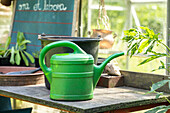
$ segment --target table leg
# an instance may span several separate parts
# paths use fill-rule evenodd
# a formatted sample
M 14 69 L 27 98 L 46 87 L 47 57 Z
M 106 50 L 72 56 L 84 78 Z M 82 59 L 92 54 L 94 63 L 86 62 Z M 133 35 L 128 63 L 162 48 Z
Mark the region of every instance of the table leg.
M 13 99 L 13 109 L 16 109 L 16 99 Z

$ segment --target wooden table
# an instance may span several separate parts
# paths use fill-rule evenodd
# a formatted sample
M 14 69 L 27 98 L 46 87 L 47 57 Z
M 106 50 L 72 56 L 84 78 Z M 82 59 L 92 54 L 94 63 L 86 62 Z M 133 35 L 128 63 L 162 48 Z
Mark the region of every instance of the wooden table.
M 166 100 L 161 98 L 157 99 L 155 99 L 155 95 L 143 95 L 148 91 L 146 90 L 129 87 L 125 87 L 105 88 L 99 87 L 94 90 L 94 97 L 92 100 L 80 101 L 58 101 L 52 100 L 49 98 L 50 90 L 46 89 L 44 85 L 31 85 L 29 86 L 0 86 L 0 95 L 3 96 L 30 102 L 55 108 L 72 112 L 88 113 L 101 112 L 111 113 L 111 111 L 118 111 L 115 113 L 126 113 L 130 111 L 134 111 L 151 107 L 163 104 L 166 104 Z

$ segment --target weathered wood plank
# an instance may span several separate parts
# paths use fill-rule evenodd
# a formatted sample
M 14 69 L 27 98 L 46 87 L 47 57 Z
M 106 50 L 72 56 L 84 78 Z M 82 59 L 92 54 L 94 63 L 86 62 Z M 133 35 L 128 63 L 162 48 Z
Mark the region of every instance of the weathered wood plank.
M 169 78 L 167 77 L 170 77 L 169 75 L 161 75 L 155 74 L 145 73 L 139 72 L 127 71 L 121 70 L 121 72 L 124 77 L 124 85 L 127 86 L 137 88 L 145 89 L 149 90 L 153 83 L 154 83 L 164 80 Z M 170 93 L 170 91 L 168 85 L 163 86 L 162 88 L 158 89 L 158 91 L 162 91 L 168 93 Z
M 145 105 L 153 104 L 157 103 L 166 102 L 166 100 L 161 98 L 156 100 L 154 95 L 143 95 L 148 91 L 144 90 L 135 88 L 127 87 L 106 88 L 103 88 L 99 87 L 94 90 L 94 97 L 92 100 L 80 101 L 57 101 L 49 99 L 50 91 L 46 89 L 44 85 L 39 85 L 33 86 L 35 85 L 32 86 L 0 86 L 0 95 L 6 96 L 26 101 L 51 107 L 59 109 L 61 109 L 73 112 L 89 113 L 96 112 L 102 112 L 112 110 L 127 108 Z

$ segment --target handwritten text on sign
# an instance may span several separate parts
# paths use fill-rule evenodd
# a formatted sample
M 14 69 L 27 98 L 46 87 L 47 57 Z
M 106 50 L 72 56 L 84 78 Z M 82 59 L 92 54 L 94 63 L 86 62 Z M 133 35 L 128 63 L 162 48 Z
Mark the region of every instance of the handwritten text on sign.
M 36 3 L 32 6 L 31 7 L 29 3 L 27 3 L 19 4 L 18 6 L 18 10 L 30 10 L 31 8 L 32 7 L 34 11 L 44 10 L 42 11 L 49 10 L 54 11 L 61 10 L 59 11 L 67 10 L 67 6 L 66 8 L 65 5 L 63 3 L 57 4 L 51 4 L 51 1 L 49 0 L 49 2 L 48 2 L 45 0 L 44 0 L 44 4 L 43 8 L 39 6 L 41 5 L 40 4 L 39 0 L 36 2 L 38 3 Z

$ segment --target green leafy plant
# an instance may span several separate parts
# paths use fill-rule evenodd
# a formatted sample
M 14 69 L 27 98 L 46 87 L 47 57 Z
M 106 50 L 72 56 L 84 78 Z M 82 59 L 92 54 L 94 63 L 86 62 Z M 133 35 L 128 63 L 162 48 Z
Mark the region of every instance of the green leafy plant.
M 156 94 L 156 99 L 157 99 L 161 96 L 166 99 L 169 104 L 170 102 L 170 101 L 166 96 L 165 97 L 163 92 L 157 92 L 156 90 L 160 88 L 166 84 L 168 83 L 169 85 L 169 90 L 170 88 L 170 80 L 164 80 L 160 81 L 156 83 L 155 83 L 151 86 L 151 90 L 145 94 L 154 93 Z M 167 105 L 162 105 L 160 106 L 154 107 L 154 108 L 149 110 L 146 112 L 144 113 L 165 113 L 170 109 L 170 105 L 165 106 Z
M 123 40 L 127 42 L 128 44 L 128 48 L 127 55 L 130 55 L 131 58 L 134 54 L 144 53 L 142 54 L 148 54 L 149 58 L 146 59 L 139 64 L 137 65 L 141 65 L 149 62 L 162 57 L 170 57 L 170 54 L 168 52 L 170 49 L 168 46 L 163 43 L 161 38 L 159 38 L 159 33 L 157 34 L 155 34 L 153 30 L 152 30 L 147 27 L 139 27 L 144 31 L 140 31 L 137 29 L 133 28 L 129 30 L 124 31 L 124 35 Z M 165 51 L 165 53 L 161 53 L 154 51 L 154 47 L 157 46 L 161 46 Z M 162 69 L 166 69 L 164 62 L 160 60 L 161 65 L 158 69 Z M 157 70 L 157 69 L 152 70 L 154 71 Z
M 170 48 L 167 45 L 163 43 L 161 38 L 159 38 L 159 33 L 157 34 L 152 30 L 147 27 L 140 27 L 141 30 L 136 29 L 134 28 L 124 31 L 124 35 L 123 40 L 128 43 L 128 48 L 127 55 L 131 55 L 129 56 L 131 57 L 136 54 L 142 53 L 145 54 L 149 54 L 148 57 L 150 57 L 146 59 L 137 65 L 142 65 L 149 62 L 162 57 L 170 57 L 169 50 L 170 52 Z M 161 96 L 167 100 L 170 104 L 170 100 L 164 96 L 163 97 L 163 92 L 157 92 L 156 90 L 160 88 L 166 84 L 169 83 L 169 89 L 170 87 L 170 80 L 164 80 L 153 84 L 151 87 L 151 90 L 146 94 L 152 93 L 156 93 L 156 98 L 158 98 Z M 152 109 L 146 112 L 147 113 L 155 113 L 159 112 L 160 113 L 165 113 L 169 108 L 170 110 L 170 105 L 168 106 L 159 106 Z M 160 64 L 161 64 L 157 69 L 151 70 L 153 71 L 161 69 L 165 69 L 168 71 L 169 71 L 169 67 L 166 68 L 166 67 L 163 61 L 160 60 Z M 161 48 L 166 51 L 163 53 L 161 53 L 154 51 L 154 47 L 161 47 Z
M 9 45 L 11 41 L 11 37 L 8 37 L 6 43 L 5 42 L 5 47 L 1 47 L 0 50 L 0 57 L 6 57 L 6 54 L 5 53 L 7 52 Z M 0 43 L 0 45 L 1 45 L 1 44 Z
M 15 46 L 13 46 L 9 49 L 7 49 L 4 55 L 5 56 L 9 56 L 10 54 L 10 62 L 11 64 L 15 64 L 16 63 L 17 65 L 21 65 L 20 64 L 22 58 L 24 62 L 27 67 L 29 65 L 29 61 L 30 59 L 31 63 L 34 63 L 34 59 L 32 55 L 25 51 L 27 46 L 26 45 L 27 43 L 31 43 L 30 41 L 25 39 L 24 34 L 22 32 L 18 32 L 17 35 L 17 41 Z

